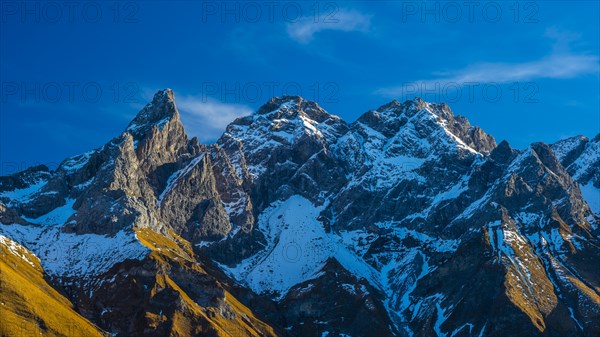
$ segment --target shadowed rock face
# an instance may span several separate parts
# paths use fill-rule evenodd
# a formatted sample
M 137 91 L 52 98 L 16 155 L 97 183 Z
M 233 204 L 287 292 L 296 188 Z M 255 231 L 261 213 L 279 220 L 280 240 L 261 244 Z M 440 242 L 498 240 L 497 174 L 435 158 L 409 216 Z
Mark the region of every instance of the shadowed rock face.
M 240 335 L 461 336 L 590 336 L 600 333 L 600 249 L 597 202 L 600 191 L 600 138 L 572 137 L 551 145 L 536 143 L 523 150 L 513 149 L 505 140 L 497 145 L 493 137 L 452 112 L 446 104 L 431 104 L 417 98 L 403 103 L 394 101 L 365 113 L 352 124 L 297 96 L 273 98 L 252 115 L 234 120 L 215 144 L 205 145 L 187 137 L 171 90 L 158 92 L 122 133 L 100 148 L 65 160 L 55 172 L 38 166 L 0 180 L 0 233 L 22 243 L 39 256 L 55 286 L 62 288 L 83 314 L 104 329 L 120 336 L 143 335 Z M 69 255 L 65 264 L 52 255 L 52 241 L 63 240 L 70 251 L 82 251 L 82 260 Z M 93 268 L 81 269 L 90 258 L 102 262 Z

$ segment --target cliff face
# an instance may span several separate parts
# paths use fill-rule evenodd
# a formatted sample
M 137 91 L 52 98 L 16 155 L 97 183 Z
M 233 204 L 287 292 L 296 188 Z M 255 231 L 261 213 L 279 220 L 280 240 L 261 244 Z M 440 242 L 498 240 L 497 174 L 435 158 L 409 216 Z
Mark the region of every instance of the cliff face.
M 600 189 L 598 138 L 575 137 L 550 145 L 535 143 L 524 150 L 513 150 L 507 142 L 496 143 L 493 137 L 453 113 L 446 104 L 431 104 L 418 99 L 402 103 L 394 101 L 366 113 L 351 125 L 301 97 L 273 98 L 253 115 L 234 120 L 214 145 L 204 145 L 186 136 L 171 90 L 159 91 L 121 134 L 100 148 L 64 161 L 55 172 L 39 166 L 0 180 L 0 234 L 23 245 L 38 257 L 50 284 L 65 293 L 78 312 L 103 330 L 120 336 L 220 335 L 249 336 L 258 335 L 447 336 L 585 336 L 600 333 L 600 250 L 597 202 Z

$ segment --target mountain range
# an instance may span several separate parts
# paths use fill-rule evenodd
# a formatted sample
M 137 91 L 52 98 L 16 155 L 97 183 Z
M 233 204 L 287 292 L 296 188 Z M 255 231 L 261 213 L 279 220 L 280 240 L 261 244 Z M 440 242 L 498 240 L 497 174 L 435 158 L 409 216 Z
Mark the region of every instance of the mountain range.
M 317 103 L 295 96 L 274 97 L 252 115 L 235 119 L 214 144 L 203 144 L 186 134 L 171 89 L 157 92 L 121 134 L 92 151 L 64 160 L 54 171 L 40 165 L 0 179 L 0 333 L 4 336 L 299 336 L 600 336 L 600 134 L 591 140 L 581 135 L 550 144 L 534 143 L 524 149 L 514 149 L 505 141 L 499 142 L 442 103 L 429 103 L 417 98 L 402 103 L 395 100 L 365 113 L 351 124 L 323 109 Z

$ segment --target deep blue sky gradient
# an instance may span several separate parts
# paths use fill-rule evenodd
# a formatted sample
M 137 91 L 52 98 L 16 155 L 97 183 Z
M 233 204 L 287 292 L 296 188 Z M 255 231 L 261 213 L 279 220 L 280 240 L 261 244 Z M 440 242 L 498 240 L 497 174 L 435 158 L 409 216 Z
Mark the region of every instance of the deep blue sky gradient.
M 40 162 L 54 166 L 64 158 L 96 148 L 123 131 L 129 121 L 158 88 L 173 88 L 187 129 L 206 143 L 216 140 L 228 120 L 255 110 L 270 98 L 269 88 L 274 86 L 273 95 L 294 94 L 299 87 L 306 98 L 317 100 L 325 109 L 350 121 L 394 98 L 402 100 L 422 95 L 428 101 L 448 101 L 454 112 L 468 117 L 472 124 L 479 125 L 498 140 L 506 139 L 515 147 L 522 148 L 535 141 L 553 142 L 563 137 L 580 134 L 592 137 L 600 131 L 599 40 L 599 1 L 478 2 L 471 15 L 462 1 L 457 8 L 441 2 L 376 1 L 321 2 L 317 7 L 314 1 L 280 3 L 270 12 L 269 2 L 227 2 L 156 1 L 140 2 L 86 2 L 71 12 L 59 1 L 60 15 L 51 7 L 35 2 L 25 9 L 21 2 L 2 2 L 0 36 L 1 109 L 0 114 L 0 158 L 3 175 Z M 92 98 L 98 87 L 103 95 L 96 101 Z M 93 22 L 96 8 L 102 9 L 97 22 Z M 296 20 L 296 8 L 302 8 L 302 17 Z M 437 10 L 438 14 L 423 14 L 425 9 Z M 499 17 L 494 11 L 498 6 L 503 10 Z M 493 100 L 499 87 L 503 95 Z M 253 22 L 259 9 L 261 20 Z M 463 95 L 455 100 L 457 88 Z

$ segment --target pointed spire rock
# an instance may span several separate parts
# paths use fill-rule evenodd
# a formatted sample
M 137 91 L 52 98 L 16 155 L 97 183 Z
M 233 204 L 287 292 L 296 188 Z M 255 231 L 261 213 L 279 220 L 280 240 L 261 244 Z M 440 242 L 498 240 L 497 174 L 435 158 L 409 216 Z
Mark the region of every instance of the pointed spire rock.
M 144 107 L 129 124 L 126 131 L 134 136 L 134 140 L 138 141 L 146 137 L 155 125 L 160 131 L 169 123 L 176 124 L 177 128 L 183 128 L 175 102 L 173 90 L 167 88 L 159 91 L 154 95 L 153 100 Z
M 537 156 L 542 163 L 551 170 L 555 173 L 563 172 L 564 169 L 559 160 L 554 153 L 549 145 L 542 142 L 538 142 L 531 144 L 532 151 L 534 151 Z
M 132 135 L 137 158 L 141 161 L 148 172 L 165 163 L 171 163 L 175 161 L 177 156 L 187 149 L 188 139 L 176 105 L 173 91 L 170 89 L 164 89 L 155 94 L 152 101 L 145 106 L 130 123 L 125 132 Z
M 510 163 L 516 155 L 516 151 L 512 149 L 509 143 L 505 140 L 504 140 L 491 152 L 490 157 L 494 160 L 501 163 L 506 164 Z

